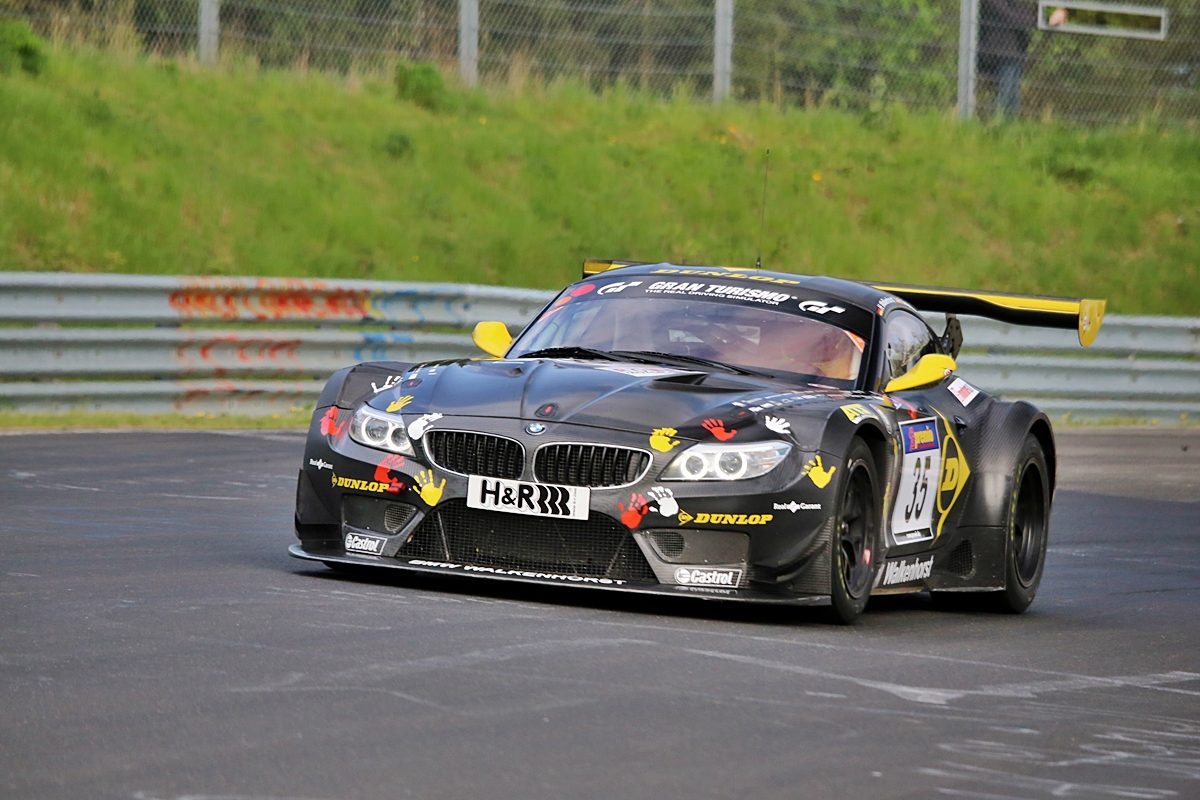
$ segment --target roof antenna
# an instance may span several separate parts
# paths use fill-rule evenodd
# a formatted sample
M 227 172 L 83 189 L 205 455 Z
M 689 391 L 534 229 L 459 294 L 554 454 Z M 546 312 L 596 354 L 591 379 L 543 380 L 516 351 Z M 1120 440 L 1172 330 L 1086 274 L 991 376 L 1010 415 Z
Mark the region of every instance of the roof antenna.
M 765 151 L 762 199 L 760 207 L 760 228 L 759 251 L 756 257 L 754 269 L 762 269 L 761 250 L 762 243 L 765 237 L 765 217 L 766 199 L 767 181 L 769 170 L 770 149 L 768 147 Z

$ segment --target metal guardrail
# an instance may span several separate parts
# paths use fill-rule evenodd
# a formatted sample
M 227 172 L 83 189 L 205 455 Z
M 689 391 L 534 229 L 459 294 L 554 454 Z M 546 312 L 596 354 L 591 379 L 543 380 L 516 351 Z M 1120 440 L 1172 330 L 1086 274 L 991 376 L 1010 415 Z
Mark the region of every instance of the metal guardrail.
M 108 322 L 177 324 L 215 321 L 329 323 L 379 323 L 420 328 L 435 326 L 467 328 L 480 319 L 500 319 L 511 324 L 524 324 L 546 301 L 549 295 L 544 291 L 459 284 L 415 283 L 386 283 L 356 280 L 327 281 L 318 279 L 154 276 L 23 272 L 0 273 L 0 321 L 42 323 Z
M 327 375 L 342 366 L 368 360 L 413 361 L 478 355 L 466 332 L 480 319 L 499 319 L 519 329 L 553 296 L 553 292 L 472 285 L 258 278 L 212 278 L 41 273 L 0 273 L 0 409 L 43 414 L 75 410 L 199 414 L 278 414 L 310 407 Z M 1003 396 L 1029 398 L 1056 417 L 1081 420 L 1132 419 L 1171 424 L 1200 421 L 1200 319 L 1109 315 L 1093 348 L 1080 350 L 1074 332 L 1014 326 L 971 316 L 962 319 L 966 346 L 959 360 L 961 374 L 972 383 Z M 936 330 L 941 320 L 929 315 Z

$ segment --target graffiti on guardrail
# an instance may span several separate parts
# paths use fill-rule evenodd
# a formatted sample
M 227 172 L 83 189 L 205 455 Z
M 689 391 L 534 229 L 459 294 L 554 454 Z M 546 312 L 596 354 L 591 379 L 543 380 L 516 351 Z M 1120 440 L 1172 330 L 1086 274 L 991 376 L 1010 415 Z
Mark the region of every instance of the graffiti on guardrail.
M 305 366 L 297 362 L 298 351 L 304 342 L 299 338 L 266 338 L 259 336 L 225 332 L 215 332 L 202 338 L 192 339 L 175 345 L 175 356 L 183 370 L 183 374 L 210 374 L 221 378 L 234 369 L 244 371 L 249 368 L 258 367 L 268 371 L 299 371 Z
M 183 319 L 220 320 L 250 319 L 265 321 L 304 318 L 322 321 L 331 320 L 357 321 L 370 318 L 371 292 L 329 288 L 322 280 L 258 278 L 251 287 L 240 281 L 235 283 L 219 278 L 183 278 L 183 289 L 169 293 L 169 304 Z
M 239 320 L 278 321 L 302 319 L 323 322 L 358 322 L 366 320 L 409 320 L 418 325 L 429 323 L 463 326 L 470 322 L 471 303 L 461 296 L 442 296 L 424 289 L 371 290 L 349 289 L 320 280 L 271 278 L 239 279 L 216 277 L 185 277 L 180 279 L 182 287 L 170 293 L 168 299 L 171 308 L 182 320 Z

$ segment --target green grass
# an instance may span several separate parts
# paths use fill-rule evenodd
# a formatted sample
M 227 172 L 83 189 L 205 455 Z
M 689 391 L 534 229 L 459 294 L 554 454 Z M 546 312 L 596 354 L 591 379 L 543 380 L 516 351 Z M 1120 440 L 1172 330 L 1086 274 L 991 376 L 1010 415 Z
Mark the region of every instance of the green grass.
M 618 88 L 598 96 L 571 83 L 517 92 L 455 90 L 437 112 L 397 99 L 390 81 L 294 71 L 264 71 L 237 61 L 211 69 L 124 53 L 52 48 L 43 74 L 0 75 L 0 269 L 299 276 L 486 283 L 548 288 L 575 279 L 583 256 L 749 265 L 761 249 L 765 266 L 779 270 L 1026 292 L 1107 297 L 1115 313 L 1200 314 L 1200 134 L 1194 129 L 1146 127 L 1088 130 L 1054 124 L 963 125 L 948 115 L 911 114 L 896 108 L 871 116 L 734 104 L 719 107 L 683 96 L 663 101 Z M 765 231 L 759 232 L 764 152 L 771 149 Z

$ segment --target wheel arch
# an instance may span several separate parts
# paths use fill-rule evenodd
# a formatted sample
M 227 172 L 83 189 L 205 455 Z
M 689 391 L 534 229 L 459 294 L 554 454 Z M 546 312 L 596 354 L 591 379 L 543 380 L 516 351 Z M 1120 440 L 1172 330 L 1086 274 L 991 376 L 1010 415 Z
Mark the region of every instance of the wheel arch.
M 1041 446 L 1045 457 L 1048 474 L 1047 476 L 1050 495 L 1052 499 L 1055 490 L 1057 462 L 1055 444 L 1052 429 L 1048 419 L 1039 412 L 1039 416 L 1033 420 L 1029 431 L 1037 440 Z
M 1033 435 L 1045 454 L 1050 492 L 1053 497 L 1057 459 L 1052 426 L 1047 415 L 1027 401 L 996 402 L 975 442 L 973 463 L 971 463 L 973 489 L 959 526 L 1000 526 L 1004 524 L 1015 464 L 1027 436 Z
M 370 395 L 391 378 L 400 376 L 413 365 L 405 362 L 364 362 L 353 366 L 345 367 L 333 373 L 327 380 L 317 401 L 316 408 L 321 408 L 334 405 L 344 408 L 353 407 Z
M 848 445 L 852 444 L 854 438 L 862 439 L 870 451 L 881 481 L 888 485 L 892 476 L 892 462 L 893 452 L 890 445 L 891 439 L 879 426 L 870 422 L 863 422 L 855 431 Z

